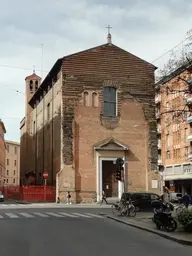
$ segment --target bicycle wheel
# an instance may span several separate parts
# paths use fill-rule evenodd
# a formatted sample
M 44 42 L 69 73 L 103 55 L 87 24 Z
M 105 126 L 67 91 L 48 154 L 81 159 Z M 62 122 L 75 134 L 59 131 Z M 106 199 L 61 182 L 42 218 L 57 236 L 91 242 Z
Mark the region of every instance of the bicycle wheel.
M 183 207 L 184 206 L 178 206 L 180 207 L 176 208 L 176 214 L 179 215 L 185 210 Z
M 115 215 L 119 215 L 120 213 L 121 208 L 120 207 L 118 204 L 112 204 L 112 207 L 111 205 L 112 210 Z
M 123 216 L 127 216 L 128 215 L 128 211 L 127 206 L 123 206 L 120 211 L 120 215 Z
M 128 216 L 133 217 L 137 216 L 136 215 L 136 210 L 134 206 L 130 207 L 132 208 L 129 208 L 128 212 Z

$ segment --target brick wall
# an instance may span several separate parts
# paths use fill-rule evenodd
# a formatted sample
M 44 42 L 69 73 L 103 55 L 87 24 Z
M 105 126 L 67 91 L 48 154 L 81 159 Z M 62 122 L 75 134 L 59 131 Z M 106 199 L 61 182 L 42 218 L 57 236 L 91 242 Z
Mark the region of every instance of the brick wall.
M 36 105 L 32 107 L 28 108 L 29 113 L 27 113 L 28 121 L 21 129 L 21 174 L 22 184 L 27 184 L 27 180 L 25 178 L 25 173 L 28 171 L 34 171 L 36 176 L 36 184 L 41 185 L 43 184 L 43 172 L 48 172 L 47 185 L 56 185 L 56 172 L 60 172 L 60 140 L 61 122 L 60 118 L 61 100 L 61 83 L 62 81 L 61 72 L 58 72 L 57 80 L 47 85 L 47 89 L 42 92 L 41 98 L 36 98 Z M 48 116 L 48 103 L 49 105 L 49 119 Z
M 0 184 L 3 184 L 4 183 L 5 175 L 5 158 L 6 148 L 4 136 L 5 132 L 4 125 L 2 121 L 0 119 Z
M 103 46 L 64 58 L 63 65 L 63 88 L 62 92 L 63 102 L 63 120 L 62 124 L 63 138 L 63 148 L 62 152 L 64 173 L 63 174 L 66 178 L 63 187 L 63 191 L 70 189 L 71 191 L 78 190 L 85 191 L 88 193 L 95 191 L 95 164 L 93 156 L 92 148 L 95 143 L 107 137 L 112 136 L 126 143 L 130 146 L 129 158 L 132 159 L 128 164 L 131 170 L 138 174 L 133 173 L 132 178 L 134 181 L 135 189 L 145 189 L 146 172 L 141 170 L 146 167 L 148 171 L 153 171 L 157 169 L 157 141 L 154 96 L 155 98 L 154 84 L 154 67 L 131 54 L 113 45 L 103 45 Z M 103 104 L 103 86 L 115 86 L 118 90 L 118 116 L 113 120 L 107 120 L 102 116 Z M 97 108 L 91 107 L 82 107 L 82 94 L 85 91 L 94 91 L 98 93 L 99 97 L 99 104 Z M 73 147 L 75 143 L 79 145 L 74 149 Z M 73 181 L 75 176 L 76 182 Z M 108 129 L 111 127 L 115 129 Z
M 188 110 L 185 106 L 184 96 L 183 93 L 167 93 L 167 86 L 172 90 L 186 90 L 189 88 L 183 80 L 178 79 L 179 76 L 187 80 L 191 79 L 191 72 L 185 71 L 180 74 L 180 75 L 175 77 L 162 86 L 161 87 L 161 127 L 162 125 L 161 141 L 162 163 L 164 166 L 169 165 L 181 164 L 188 163 L 188 158 L 187 149 L 189 154 L 191 150 L 190 143 L 186 137 L 191 134 L 190 126 L 187 122 L 186 118 L 189 112 L 185 114 L 181 112 L 180 113 L 179 117 L 173 118 L 173 115 L 177 113 L 174 111 L 179 109 L 184 110 Z M 170 158 L 167 158 L 166 153 L 168 150 L 170 153 Z M 174 149 L 177 149 L 177 153 L 174 157 Z M 169 143 L 167 143 L 167 134 L 169 137 Z M 167 102 L 168 104 L 168 110 L 167 107 Z

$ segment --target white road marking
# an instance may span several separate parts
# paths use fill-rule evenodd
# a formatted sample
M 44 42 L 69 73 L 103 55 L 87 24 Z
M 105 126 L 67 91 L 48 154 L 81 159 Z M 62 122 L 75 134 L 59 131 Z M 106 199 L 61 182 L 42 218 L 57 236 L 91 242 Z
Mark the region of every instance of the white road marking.
M 86 213 L 87 215 L 98 218 L 105 218 L 103 216 L 89 213 Z
M 0 215 L 1 220 L 3 217 L 4 219 L 4 217 Z
M 34 218 L 34 216 L 27 213 L 18 213 L 21 215 L 27 218 Z
M 46 214 L 35 212 L 37 213 L 32 213 L 34 214 L 41 217 L 45 218 L 46 217 L 51 217 L 47 215 L 44 215 Z
M 6 213 L 4 214 L 11 218 L 20 218 L 18 216 L 12 213 Z
M 66 217 L 61 215 L 60 215 L 56 213 L 50 212 L 46 212 L 46 214 L 56 217 Z
M 67 217 L 78 218 L 80 217 L 74 215 L 62 212 L 60 212 L 58 213 Z
M 86 218 L 91 218 L 93 217 L 89 216 L 83 214 L 77 213 L 72 213 L 75 215 Z

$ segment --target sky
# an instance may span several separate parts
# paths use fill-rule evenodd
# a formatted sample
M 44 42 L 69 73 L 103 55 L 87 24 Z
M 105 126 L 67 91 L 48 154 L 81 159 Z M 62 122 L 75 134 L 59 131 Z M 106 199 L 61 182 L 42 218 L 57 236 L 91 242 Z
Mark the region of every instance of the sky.
M 170 56 L 166 55 L 154 62 L 153 61 L 186 38 L 186 32 L 192 28 L 192 0 L 163 0 L 159 1 L 151 0 L 70 0 L 35 0 L 31 1 L 21 0 L 7 0 L 1 2 L 0 17 L 0 117 L 4 123 L 7 131 L 6 135 L 6 139 L 20 142 L 20 121 L 24 117 L 25 107 L 25 77 L 32 74 L 34 65 L 37 74 L 44 77 L 59 57 L 100 45 L 106 43 L 107 32 L 106 25 L 111 24 L 112 43 L 152 63 L 161 68 Z M 42 64 L 42 43 L 43 45 L 43 65 Z M 43 74 L 41 71 L 43 67 Z

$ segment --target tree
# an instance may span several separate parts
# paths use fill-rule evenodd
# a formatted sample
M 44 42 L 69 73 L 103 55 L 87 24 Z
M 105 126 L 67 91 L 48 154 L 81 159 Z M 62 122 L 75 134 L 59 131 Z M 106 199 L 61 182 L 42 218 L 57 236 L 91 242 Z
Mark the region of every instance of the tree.
M 187 77 L 183 77 L 181 74 L 186 71 L 189 71 L 189 73 L 192 73 L 192 56 L 191 52 L 192 42 L 192 29 L 186 33 L 186 39 L 182 41 L 179 45 L 183 44 L 182 45 L 182 50 L 178 51 L 176 50 L 177 46 L 170 52 L 170 56 L 167 62 L 161 70 L 159 70 L 158 79 L 156 86 L 157 90 L 161 90 L 161 93 L 170 94 L 178 94 L 182 103 L 184 99 L 184 104 L 174 104 L 171 108 L 167 108 L 167 106 L 162 106 L 161 115 L 171 113 L 172 117 L 177 119 L 181 118 L 183 121 L 189 113 L 192 114 L 192 79 Z M 167 85 L 167 82 L 173 79 L 177 82 L 172 85 Z M 165 86 L 161 86 L 163 83 Z
M 173 71 L 180 67 L 184 65 L 187 65 L 190 61 L 191 63 L 192 55 L 191 49 L 192 45 L 192 29 L 188 31 L 187 30 L 186 37 L 181 43 L 177 45 L 170 51 L 169 55 L 170 55 L 168 60 L 167 62 L 162 69 L 160 69 L 157 76 L 161 79 L 166 76 L 170 75 Z M 177 47 L 179 46 L 182 45 L 182 49 L 176 50 L 178 49 Z

